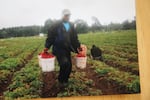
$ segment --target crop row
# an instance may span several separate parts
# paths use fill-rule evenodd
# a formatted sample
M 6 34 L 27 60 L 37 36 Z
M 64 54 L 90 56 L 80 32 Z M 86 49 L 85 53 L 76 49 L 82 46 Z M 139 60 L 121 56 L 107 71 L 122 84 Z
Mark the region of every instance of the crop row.
M 20 98 L 35 98 L 40 97 L 41 93 L 42 81 L 41 74 L 41 70 L 39 66 L 38 65 L 37 57 L 38 53 L 41 49 L 37 49 L 39 50 L 35 52 L 32 59 L 28 62 L 29 63 L 25 65 L 25 67 L 15 73 L 12 80 L 12 85 L 11 83 L 8 87 L 8 89 L 5 93 L 4 91 L 5 98 L 9 99 Z
M 137 49 L 130 49 L 132 50 L 128 49 L 127 52 L 119 51 L 115 50 L 118 48 L 111 48 L 113 47 L 109 48 L 105 47 L 103 49 L 102 47 L 103 54 L 108 54 L 113 55 L 118 57 L 127 59 L 129 62 L 138 62 L 138 58 Z M 124 47 L 123 51 L 125 49 Z M 132 52 L 132 53 L 131 54 L 131 52 Z
M 94 88 L 92 88 L 93 86 L 92 87 L 93 83 L 93 80 L 86 78 L 86 73 L 84 72 L 73 71 L 70 77 L 68 86 L 64 89 L 65 90 L 60 92 L 56 95 L 59 97 L 70 96 L 83 96 L 98 95 L 102 95 L 102 91 L 98 89 Z
M 97 61 L 91 60 L 89 60 L 89 61 L 91 65 L 94 69 L 96 73 L 97 73 L 99 77 L 102 77 L 109 81 L 116 82 L 114 83 L 118 84 L 118 89 L 119 87 L 123 87 L 125 88 L 124 92 L 129 93 L 139 93 L 140 91 L 140 87 L 139 76 L 135 75 L 132 75 L 129 73 L 117 70 L 117 69 L 107 65 L 105 63 Z
M 33 43 L 29 44 L 26 44 L 25 48 L 24 48 L 23 52 L 16 57 L 14 57 L 8 58 L 0 63 L 0 89 L 1 87 L 0 95 L 2 95 L 1 92 L 2 94 L 4 90 L 5 91 L 7 86 L 10 84 L 12 77 L 15 72 L 20 70 L 21 68 L 25 66 L 25 65 L 36 50 L 38 48 L 39 44 L 41 41 L 37 42 L 39 41 L 36 41 L 34 42 L 30 41 L 31 42 Z
M 131 72 L 132 74 L 139 75 L 139 70 L 138 63 L 136 62 L 132 62 L 132 63 L 122 58 L 117 57 L 113 55 L 105 54 L 103 55 L 104 61 L 104 62 L 110 66 L 114 67 L 126 72 Z
M 14 39 L 11 39 L 1 40 L 1 44 L 0 42 L 1 46 L 0 51 L 1 52 L 0 57 L 0 61 L 2 61 L 6 59 L 11 57 L 15 57 L 22 52 L 23 52 L 24 48 L 25 50 L 26 44 L 27 43 L 28 45 L 30 41 L 31 42 L 31 40 L 29 41 L 26 41 L 26 38 L 25 41 L 22 41 L 22 39 L 16 39 L 18 38 Z
M 1 75 L 0 73 L 1 77 L 0 75 L 0 80 L 2 80 L 1 76 L 2 77 L 4 77 L 5 75 L 5 77 L 9 75 L 10 74 L 12 73 L 10 72 L 15 72 L 16 70 L 21 68 L 26 62 L 29 56 L 34 52 L 37 47 L 38 46 L 35 46 L 31 48 L 26 50 L 27 51 L 25 51 L 20 55 L 16 58 L 9 58 L 5 60 L 0 63 L 0 69 Z

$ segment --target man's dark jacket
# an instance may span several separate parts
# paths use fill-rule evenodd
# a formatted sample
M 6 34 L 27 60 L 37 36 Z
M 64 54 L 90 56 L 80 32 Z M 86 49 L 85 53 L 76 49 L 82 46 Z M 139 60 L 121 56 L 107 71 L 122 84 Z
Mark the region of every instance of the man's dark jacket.
M 68 30 L 67 32 L 63 24 L 63 21 L 58 21 L 56 22 L 52 25 L 48 31 L 48 34 L 45 45 L 46 48 L 50 48 L 53 44 L 53 52 L 54 54 L 59 53 L 63 53 L 65 51 L 69 52 L 73 51 L 71 52 L 76 52 L 76 53 L 78 52 L 77 49 L 78 48 L 80 47 L 80 43 L 78 39 L 77 33 L 75 29 L 73 24 L 69 22 L 70 26 L 69 32 Z

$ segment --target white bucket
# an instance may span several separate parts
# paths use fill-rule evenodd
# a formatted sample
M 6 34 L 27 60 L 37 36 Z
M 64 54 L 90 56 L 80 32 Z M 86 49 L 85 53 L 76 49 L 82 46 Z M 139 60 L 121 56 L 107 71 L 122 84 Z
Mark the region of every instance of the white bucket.
M 39 66 L 41 67 L 42 66 L 41 63 L 41 55 L 38 55 Z
M 88 57 L 76 57 L 76 66 L 81 69 L 82 69 L 86 68 L 87 58 Z
M 49 72 L 54 71 L 55 67 L 55 57 L 51 58 L 41 58 L 40 54 L 38 57 L 39 61 L 39 65 L 42 69 L 43 72 Z

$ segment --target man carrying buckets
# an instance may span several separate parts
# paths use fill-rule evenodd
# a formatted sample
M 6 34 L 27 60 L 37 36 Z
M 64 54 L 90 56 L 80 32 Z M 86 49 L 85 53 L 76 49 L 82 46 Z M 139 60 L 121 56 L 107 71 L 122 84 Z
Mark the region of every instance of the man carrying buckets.
M 58 21 L 52 25 L 48 31 L 48 35 L 46 40 L 44 52 L 47 52 L 50 47 L 53 46 L 52 50 L 53 50 L 52 52 L 56 57 L 58 61 L 60 68 L 60 70 L 58 78 L 59 83 L 64 84 L 68 83 L 68 79 L 72 69 L 71 56 L 71 52 L 79 53 L 82 52 L 82 48 L 80 47 L 80 43 L 78 39 L 77 33 L 75 29 L 73 24 L 69 22 L 70 16 L 71 14 L 69 10 L 68 9 L 64 9 L 62 13 L 62 20 Z

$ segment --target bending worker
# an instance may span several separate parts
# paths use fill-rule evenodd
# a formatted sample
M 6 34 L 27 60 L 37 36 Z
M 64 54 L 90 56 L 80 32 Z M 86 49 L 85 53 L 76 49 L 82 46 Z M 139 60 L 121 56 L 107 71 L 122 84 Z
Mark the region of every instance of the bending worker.
M 50 47 L 53 46 L 52 51 L 52 52 L 56 57 L 58 61 L 60 68 L 60 70 L 58 78 L 59 83 L 67 83 L 72 69 L 71 55 L 71 51 L 72 52 L 78 53 L 82 51 L 81 46 L 80 48 L 80 43 L 78 39 L 77 33 L 75 29 L 73 24 L 69 22 L 70 16 L 71 15 L 69 10 L 65 9 L 62 13 L 63 15 L 62 20 L 56 22 L 52 25 L 48 31 L 48 36 L 46 40 L 44 52 L 47 52 Z

